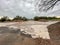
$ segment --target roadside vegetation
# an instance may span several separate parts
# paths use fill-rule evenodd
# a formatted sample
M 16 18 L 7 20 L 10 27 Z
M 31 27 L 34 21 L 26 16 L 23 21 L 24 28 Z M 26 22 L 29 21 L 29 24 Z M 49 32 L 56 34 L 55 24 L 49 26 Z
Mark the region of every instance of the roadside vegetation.
M 0 18 L 0 22 L 9 22 L 14 21 L 12 22 L 16 21 L 14 22 L 26 21 L 30 20 L 39 21 L 52 21 L 56 20 L 60 21 L 60 18 L 52 17 L 43 17 L 45 16 L 42 17 L 36 16 L 32 19 L 29 19 L 25 17 L 20 16 L 16 16 L 12 19 L 11 19 L 7 16 L 2 16 L 4 17 Z
M 18 16 L 17 16 L 13 18 L 13 21 L 27 21 L 28 19 L 29 18 Z
M 43 17 L 35 16 L 34 19 L 36 21 L 49 21 L 52 20 L 50 21 L 56 20 L 60 20 L 60 18 L 54 17 Z
M 12 19 L 11 19 L 7 16 L 3 16 L 0 20 L 0 22 L 7 22 L 16 21 L 14 22 L 23 21 L 27 21 L 28 19 L 29 18 L 18 16 L 17 16 Z
M 12 20 L 8 18 L 10 17 L 5 16 L 1 18 L 0 21 L 1 22 L 10 21 Z

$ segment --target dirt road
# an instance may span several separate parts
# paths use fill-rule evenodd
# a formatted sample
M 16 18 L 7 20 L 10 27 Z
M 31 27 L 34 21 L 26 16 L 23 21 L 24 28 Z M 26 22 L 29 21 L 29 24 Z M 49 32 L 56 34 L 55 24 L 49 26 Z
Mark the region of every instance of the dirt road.
M 54 23 L 58 23 L 56 21 L 52 22 L 51 21 L 47 22 L 42 22 L 32 21 L 28 21 L 26 22 L 19 22 L 15 23 L 17 22 L 13 23 L 15 22 L 11 23 L 13 22 L 8 23 L 0 23 L 1 24 L 0 27 L 0 45 L 39 45 L 37 44 L 41 45 L 49 45 L 47 44 L 52 45 L 49 43 L 51 42 L 47 40 L 50 40 L 49 32 L 48 31 L 47 26 L 53 24 Z M 3 24 L 3 26 L 1 25 Z M 39 38 L 39 39 L 38 40 L 38 38 Z M 40 44 L 40 43 L 41 43 L 42 44 Z

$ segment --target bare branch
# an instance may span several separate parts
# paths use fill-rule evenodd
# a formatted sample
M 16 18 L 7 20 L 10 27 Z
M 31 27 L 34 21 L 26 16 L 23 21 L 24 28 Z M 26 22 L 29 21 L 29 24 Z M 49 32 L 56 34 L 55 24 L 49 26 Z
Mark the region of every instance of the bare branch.
M 48 11 L 48 10 L 53 8 L 58 1 L 60 1 L 60 0 L 40 0 L 40 2 L 38 1 L 36 5 L 37 5 L 39 11 Z

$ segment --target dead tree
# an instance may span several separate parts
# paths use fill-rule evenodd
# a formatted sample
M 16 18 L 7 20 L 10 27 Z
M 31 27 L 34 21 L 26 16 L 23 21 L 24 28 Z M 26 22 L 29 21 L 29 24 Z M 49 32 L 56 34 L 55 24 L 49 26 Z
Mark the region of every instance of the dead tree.
M 37 9 L 40 11 L 48 11 L 48 10 L 53 8 L 58 1 L 60 1 L 60 0 L 38 0 L 36 3 Z

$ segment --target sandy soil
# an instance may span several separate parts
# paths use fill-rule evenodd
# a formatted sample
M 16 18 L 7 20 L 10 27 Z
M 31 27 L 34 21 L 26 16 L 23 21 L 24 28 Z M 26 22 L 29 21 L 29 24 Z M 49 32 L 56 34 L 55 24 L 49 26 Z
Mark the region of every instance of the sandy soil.
M 28 34 L 32 36 L 32 38 L 38 38 L 39 37 L 45 39 L 50 39 L 49 33 L 47 27 L 47 26 L 58 22 L 56 21 L 52 21 L 54 22 L 48 21 L 50 22 L 44 22 L 32 21 L 26 21 L 28 22 L 24 22 L 13 25 L 8 26 L 11 27 L 13 27 L 21 29 L 20 32 L 21 30 L 24 34 Z
M 28 21 L 28 22 L 23 22 L 23 23 L 19 22 L 18 23 L 12 23 L 12 24 L 6 23 L 6 24 L 8 24 L 8 25 L 5 25 L 5 23 L 2 23 L 2 24 L 4 24 L 5 26 L 2 26 L 0 27 L 0 45 L 60 45 L 60 32 L 59 31 L 60 31 L 60 23 L 57 23 L 56 21 L 52 22 L 51 21 L 50 22 L 35 22 L 35 21 Z M 39 34 L 40 35 L 40 37 L 37 36 L 38 38 L 33 38 L 31 37 L 31 33 L 33 33 L 33 34 Z M 30 32 L 27 34 L 22 33 L 24 30 L 21 32 L 22 27 L 23 29 L 27 29 L 28 28 L 27 32 Z M 44 33 L 44 32 L 48 32 L 48 33 Z M 52 26 L 51 24 L 53 24 Z M 50 38 L 48 39 L 48 38 Z M 0 23 L 1 24 L 1 23 Z M 48 27 L 47 26 L 48 26 Z M 53 27 L 53 28 L 52 27 Z M 26 31 L 26 30 L 25 31 Z M 53 32 L 54 32 L 54 33 Z M 29 34 L 30 34 L 30 35 Z M 36 35 L 35 36 L 36 36 Z M 54 38 L 53 38 L 54 37 Z

